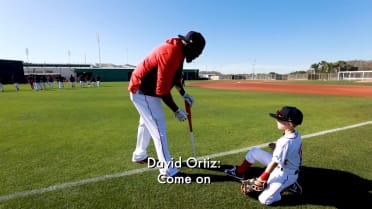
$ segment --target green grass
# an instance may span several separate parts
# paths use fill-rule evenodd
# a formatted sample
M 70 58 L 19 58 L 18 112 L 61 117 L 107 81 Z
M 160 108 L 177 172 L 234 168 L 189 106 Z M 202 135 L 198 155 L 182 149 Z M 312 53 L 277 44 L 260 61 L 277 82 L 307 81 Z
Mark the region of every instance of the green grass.
M 21 92 L 15 92 L 10 85 L 5 86 L 8 91 L 0 94 L 0 170 L 0 196 L 96 177 L 128 171 L 145 167 L 131 162 L 131 157 L 136 141 L 138 114 L 130 101 L 126 82 L 119 83 L 104 83 L 101 88 L 70 89 L 68 85 L 64 88 L 37 92 L 31 91 L 28 85 L 21 85 Z M 196 99 L 192 110 L 194 131 L 198 156 L 202 156 L 247 147 L 276 140 L 281 134 L 276 128 L 275 121 L 267 115 L 284 105 L 293 105 L 298 107 L 304 112 L 304 123 L 297 129 L 304 135 L 372 120 L 372 100 L 368 98 L 290 94 L 247 92 L 205 89 L 194 87 L 187 87 L 187 91 Z M 225 178 L 221 171 L 202 169 L 190 169 L 183 166 L 180 170 L 195 177 L 211 177 L 212 184 L 186 184 L 162 185 L 157 182 L 158 171 L 151 171 L 65 189 L 1 201 L 0 208 L 243 208 L 264 208 L 257 200 L 243 196 L 240 192 L 238 183 Z M 304 161 L 307 169 L 327 178 L 327 174 L 335 174 L 348 177 L 352 174 L 354 181 L 365 180 L 371 182 L 372 174 L 370 152 L 372 145 L 370 138 L 372 132 L 371 125 L 320 136 L 304 139 Z M 192 156 L 192 152 L 187 123 L 178 122 L 168 108 L 165 106 L 170 152 L 174 158 Z M 279 208 L 339 208 L 339 204 L 345 203 L 330 195 L 328 201 L 311 194 L 297 206 L 285 205 Z M 240 153 L 215 159 L 223 165 L 239 164 L 246 153 Z M 182 108 L 183 99 L 174 92 L 174 98 Z M 152 142 L 149 147 L 149 154 L 156 156 Z

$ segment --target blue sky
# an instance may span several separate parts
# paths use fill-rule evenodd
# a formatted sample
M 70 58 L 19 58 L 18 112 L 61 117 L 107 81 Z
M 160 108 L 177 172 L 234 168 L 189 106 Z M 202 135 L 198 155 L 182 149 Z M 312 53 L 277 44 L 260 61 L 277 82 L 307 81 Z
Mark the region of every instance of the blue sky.
M 9 59 L 22 60 L 37 63 L 83 63 L 92 64 L 99 63 L 99 50 L 96 33 L 100 34 L 101 63 L 128 64 L 137 65 L 153 48 L 171 37 L 186 33 L 190 30 L 200 31 L 205 37 L 207 44 L 202 55 L 191 64 L 185 64 L 185 68 L 198 68 L 202 70 L 213 70 L 225 73 L 266 73 L 270 72 L 283 73 L 309 69 L 311 64 L 322 61 L 333 62 L 340 60 L 372 60 L 372 1 L 366 0 L 186 0 L 72 0 L 0 0 L 0 59 Z

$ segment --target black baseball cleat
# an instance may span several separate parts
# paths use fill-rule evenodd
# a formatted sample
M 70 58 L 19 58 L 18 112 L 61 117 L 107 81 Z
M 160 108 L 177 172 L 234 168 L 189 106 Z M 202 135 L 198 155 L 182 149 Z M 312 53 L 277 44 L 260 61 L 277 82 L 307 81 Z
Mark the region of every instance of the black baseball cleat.
M 133 161 L 136 163 L 148 165 L 149 163 L 149 159 L 147 156 L 145 159 L 137 161 Z M 159 160 L 151 160 L 150 163 L 150 165 L 156 164 L 158 161 Z
M 297 195 L 301 195 L 302 193 L 302 188 L 300 184 L 296 181 L 296 182 L 288 187 L 287 186 L 287 190 Z
M 133 161 L 136 163 L 143 164 L 148 164 L 148 157 L 145 158 L 145 159 L 137 161 Z
M 236 166 L 232 166 L 234 167 L 230 169 L 227 169 L 224 171 L 226 175 L 234 178 L 238 180 L 242 180 L 244 179 L 244 175 L 243 174 L 239 174 L 236 172 L 237 168 Z

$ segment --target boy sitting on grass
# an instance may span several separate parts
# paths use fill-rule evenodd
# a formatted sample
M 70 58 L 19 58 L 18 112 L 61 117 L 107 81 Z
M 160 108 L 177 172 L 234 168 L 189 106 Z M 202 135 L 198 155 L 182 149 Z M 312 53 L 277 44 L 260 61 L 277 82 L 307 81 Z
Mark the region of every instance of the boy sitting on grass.
M 242 186 L 241 188 L 244 193 L 248 193 L 251 191 L 247 191 L 247 186 L 257 192 L 259 192 L 258 200 L 263 204 L 270 205 L 280 200 L 281 200 L 281 193 L 287 189 L 298 194 L 302 194 L 302 188 L 297 182 L 299 170 L 302 163 L 302 141 L 300 133 L 294 129 L 296 126 L 301 124 L 303 120 L 303 115 L 301 111 L 295 107 L 285 106 L 274 114 L 273 112 L 268 115 L 276 119 L 277 128 L 285 133 L 278 139 L 276 143 L 271 143 L 269 146 L 273 149 L 273 153 L 271 153 L 256 147 L 252 148 L 246 155 L 241 165 L 225 170 L 226 175 L 242 181 Z M 244 174 L 248 168 L 249 168 L 257 161 L 266 166 L 265 170 L 259 177 L 254 179 L 244 180 Z

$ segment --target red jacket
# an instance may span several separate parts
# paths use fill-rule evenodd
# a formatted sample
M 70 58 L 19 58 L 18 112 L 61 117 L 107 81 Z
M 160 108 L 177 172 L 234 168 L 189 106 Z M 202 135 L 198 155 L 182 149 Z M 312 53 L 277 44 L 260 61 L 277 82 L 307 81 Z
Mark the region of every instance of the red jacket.
M 166 42 L 155 48 L 136 68 L 132 73 L 128 89 L 130 92 L 135 93 L 140 90 L 146 94 L 155 96 L 156 95 L 161 96 L 159 95 L 169 94 L 172 88 L 176 83 L 181 82 L 182 76 L 182 70 L 184 59 L 183 48 L 183 44 L 180 38 L 173 38 L 166 40 Z

